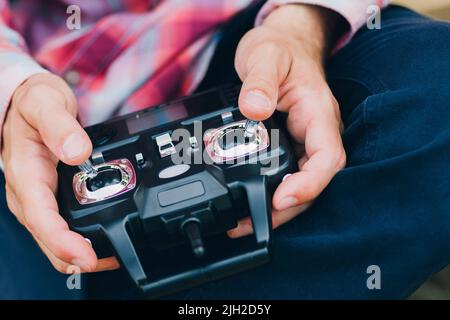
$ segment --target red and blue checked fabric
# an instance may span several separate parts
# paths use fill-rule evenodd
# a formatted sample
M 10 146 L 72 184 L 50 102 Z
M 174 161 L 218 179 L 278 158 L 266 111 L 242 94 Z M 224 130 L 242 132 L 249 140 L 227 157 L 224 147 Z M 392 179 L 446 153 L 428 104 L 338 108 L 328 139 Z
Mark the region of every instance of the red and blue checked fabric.
M 220 36 L 220 26 L 238 12 L 251 4 L 254 0 L 49 0 L 0 0 L 0 128 L 14 90 L 26 79 L 33 74 L 49 71 L 62 76 L 71 84 L 79 102 L 79 118 L 82 124 L 87 125 L 103 121 L 116 114 L 123 114 L 157 104 L 165 100 L 190 93 L 200 82 L 206 71 Z M 306 3 L 320 5 L 336 11 L 346 18 L 350 25 L 349 32 L 341 41 L 340 46 L 349 40 L 352 34 L 365 22 L 367 7 L 372 4 L 386 5 L 386 0 L 268 0 L 259 13 L 256 23 L 260 23 L 275 7 L 289 3 Z M 65 23 L 69 16 L 66 11 L 69 5 L 78 5 L 81 10 L 81 30 L 69 30 Z

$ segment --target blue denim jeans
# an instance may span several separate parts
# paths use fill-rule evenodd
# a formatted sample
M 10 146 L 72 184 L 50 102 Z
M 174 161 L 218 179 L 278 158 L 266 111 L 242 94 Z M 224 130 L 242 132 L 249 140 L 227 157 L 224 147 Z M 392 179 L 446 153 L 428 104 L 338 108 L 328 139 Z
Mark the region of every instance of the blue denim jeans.
M 348 159 L 346 168 L 338 173 L 310 209 L 274 232 L 272 262 L 265 266 L 177 294 L 173 298 L 243 298 L 300 299 L 353 298 L 357 299 L 406 298 L 428 277 L 450 263 L 450 24 L 431 20 L 404 8 L 392 6 L 383 11 L 381 30 L 361 29 L 350 43 L 327 63 L 327 75 L 330 86 L 339 102 L 345 127 L 343 139 Z M 9 213 L 2 192 L 0 226 L 0 298 L 126 298 L 139 296 L 122 271 L 85 276 L 84 291 L 70 291 L 66 289 L 66 277 L 54 272 L 31 238 Z M 255 12 L 251 10 L 235 18 L 224 30 L 223 37 L 201 89 L 238 80 L 232 66 L 235 47 L 243 33 L 251 27 Z M 369 290 L 367 286 L 367 267 L 377 265 L 380 271 L 381 289 Z

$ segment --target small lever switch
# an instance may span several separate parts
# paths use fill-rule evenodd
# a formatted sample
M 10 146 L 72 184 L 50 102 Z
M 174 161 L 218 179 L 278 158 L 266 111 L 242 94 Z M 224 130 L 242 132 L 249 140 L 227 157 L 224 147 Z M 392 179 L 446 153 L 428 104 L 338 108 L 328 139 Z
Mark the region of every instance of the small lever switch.
M 189 139 L 190 144 L 190 148 L 194 151 L 197 151 L 199 147 L 198 141 L 196 137 L 195 136 L 191 136 Z
M 222 114 L 221 115 L 221 119 L 222 117 L 223 124 L 227 124 L 233 121 L 234 120 L 233 118 L 233 114 L 230 112 L 226 112 Z
M 97 166 L 103 164 L 105 161 L 104 157 L 102 152 L 96 152 L 91 155 L 92 162 L 93 164 Z
M 172 154 L 176 153 L 176 150 L 171 137 L 169 133 L 166 133 L 156 137 L 156 141 L 159 151 L 161 158 L 172 155 Z
M 141 167 L 145 165 L 145 159 L 142 153 L 139 153 L 135 155 L 135 158 L 137 163 L 139 167 Z

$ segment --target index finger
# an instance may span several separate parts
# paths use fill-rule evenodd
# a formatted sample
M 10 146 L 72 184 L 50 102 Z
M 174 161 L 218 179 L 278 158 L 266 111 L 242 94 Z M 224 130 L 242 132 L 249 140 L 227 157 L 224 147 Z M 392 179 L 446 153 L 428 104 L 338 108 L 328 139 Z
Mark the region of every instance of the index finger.
M 95 269 L 97 262 L 97 258 L 95 253 L 92 248 L 82 236 L 70 230 L 67 223 L 61 216 L 58 211 L 58 207 L 54 193 L 53 178 L 57 179 L 54 165 L 51 160 L 39 155 L 34 155 L 34 162 L 27 162 L 22 158 L 31 155 L 27 152 L 23 152 L 14 159 L 22 164 L 20 170 L 16 174 L 17 183 L 15 187 L 15 192 L 18 200 L 21 204 L 23 219 L 30 232 L 51 251 L 54 256 L 67 263 L 77 265 L 85 271 L 91 271 Z M 27 144 L 23 144 L 24 149 Z
M 334 176 L 345 164 L 345 153 L 340 135 L 339 124 L 332 118 L 325 115 L 323 116 L 317 116 L 310 121 L 305 131 L 305 146 L 307 161 L 301 164 L 300 171 L 291 175 L 280 184 L 275 193 L 273 199 L 274 208 L 280 211 L 309 202 L 316 198 L 325 188 Z

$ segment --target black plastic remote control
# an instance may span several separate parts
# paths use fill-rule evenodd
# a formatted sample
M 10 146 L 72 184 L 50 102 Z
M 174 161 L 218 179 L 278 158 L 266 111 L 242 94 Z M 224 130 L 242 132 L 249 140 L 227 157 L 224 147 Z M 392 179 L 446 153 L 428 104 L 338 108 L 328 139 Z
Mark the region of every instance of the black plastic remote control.
M 253 136 L 245 135 L 245 118 L 238 112 L 237 99 L 240 87 L 227 86 L 183 98 L 86 128 L 95 148 L 91 160 L 97 170 L 97 176 L 90 177 L 76 167 L 60 164 L 58 168 L 59 176 L 58 200 L 61 213 L 72 229 L 90 240 L 99 258 L 115 255 L 137 285 L 149 295 L 158 296 L 183 289 L 260 265 L 268 261 L 271 230 L 271 195 L 285 175 L 296 170 L 296 162 L 284 126 L 282 115 L 278 114 L 266 121 L 260 123 Z M 226 231 L 235 227 L 239 218 L 251 215 L 254 231 L 253 236 L 240 239 L 231 239 L 226 236 Z

